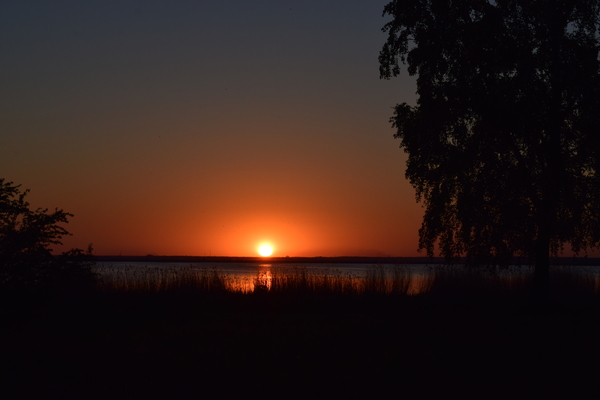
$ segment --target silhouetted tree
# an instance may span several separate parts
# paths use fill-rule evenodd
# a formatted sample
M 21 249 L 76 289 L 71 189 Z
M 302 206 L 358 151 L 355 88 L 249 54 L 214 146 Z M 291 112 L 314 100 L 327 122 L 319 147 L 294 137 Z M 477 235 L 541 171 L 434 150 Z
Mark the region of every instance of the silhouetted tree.
M 386 5 L 383 13 L 394 18 L 382 28 L 389 35 L 379 56 L 381 77 L 388 78 L 399 75 L 401 64 L 407 65 L 409 74 L 417 76 L 418 105 L 398 104 L 391 120 L 408 158 L 406 176 L 415 188 L 418 201 L 423 201 L 426 209 L 420 233 L 420 247 L 432 257 L 436 243 L 447 259 L 466 254 L 468 263 L 504 264 L 514 255 L 526 256 L 535 262 L 534 292 L 545 297 L 549 273 L 549 257 L 568 243 L 575 252 L 599 246 L 600 240 L 600 74 L 599 51 L 600 0 L 395 0 Z
M 79 249 L 73 249 L 58 256 L 53 256 L 51 246 L 61 244 L 60 239 L 70 233 L 58 224 L 67 223 L 72 214 L 57 209 L 53 212 L 39 208 L 31 211 L 29 203 L 25 200 L 28 190 L 21 192 L 19 186 L 0 178 L 0 286 L 6 289 L 36 289 L 52 285 L 77 284 L 85 284 L 93 282 L 95 276 L 91 270 L 93 263 L 91 244 L 86 253 Z

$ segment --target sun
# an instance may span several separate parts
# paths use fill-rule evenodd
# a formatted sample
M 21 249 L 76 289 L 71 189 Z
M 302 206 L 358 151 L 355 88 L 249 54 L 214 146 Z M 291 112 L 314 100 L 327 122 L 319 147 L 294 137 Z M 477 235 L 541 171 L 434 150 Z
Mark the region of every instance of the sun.
M 258 251 L 261 256 L 266 257 L 270 256 L 273 252 L 273 250 L 271 246 L 267 245 L 263 245 L 259 247 Z

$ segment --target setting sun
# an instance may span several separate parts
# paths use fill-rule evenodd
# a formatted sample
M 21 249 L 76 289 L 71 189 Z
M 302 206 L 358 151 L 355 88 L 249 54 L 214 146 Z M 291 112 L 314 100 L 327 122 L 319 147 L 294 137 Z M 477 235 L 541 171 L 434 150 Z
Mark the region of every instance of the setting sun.
M 266 257 L 271 255 L 273 251 L 272 247 L 268 245 L 263 245 L 259 247 L 258 251 L 261 256 Z

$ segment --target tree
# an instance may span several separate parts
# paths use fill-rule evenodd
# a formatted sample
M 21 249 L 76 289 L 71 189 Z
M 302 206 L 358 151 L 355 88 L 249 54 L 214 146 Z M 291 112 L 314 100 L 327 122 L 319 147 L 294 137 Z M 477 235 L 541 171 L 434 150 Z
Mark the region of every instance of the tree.
M 61 244 L 61 238 L 70 233 L 64 228 L 58 224 L 68 223 L 68 217 L 74 216 L 58 209 L 53 212 L 39 208 L 33 211 L 25 198 L 29 191 L 21 192 L 19 186 L 0 178 L 0 287 L 19 290 L 28 289 L 37 289 L 57 284 L 74 283 L 80 284 L 93 282 L 95 276 L 91 270 L 93 263 L 91 244 L 86 253 L 79 249 L 73 249 L 58 256 L 53 256 L 51 246 Z
M 432 257 L 436 243 L 446 259 L 466 254 L 468 264 L 506 264 L 513 255 L 526 256 L 535 263 L 534 292 L 547 292 L 550 255 L 556 255 L 567 242 L 576 253 L 600 245 L 600 69 L 599 54 L 600 0 L 394 0 L 385 6 L 384 14 L 393 17 L 382 29 L 389 34 L 379 56 L 381 77 L 388 79 L 399 74 L 402 63 L 408 67 L 408 74 L 417 75 L 418 105 L 398 104 L 391 121 L 408 157 L 406 175 L 416 190 L 417 201 L 422 201 L 426 209 L 421 229 L 419 247 Z

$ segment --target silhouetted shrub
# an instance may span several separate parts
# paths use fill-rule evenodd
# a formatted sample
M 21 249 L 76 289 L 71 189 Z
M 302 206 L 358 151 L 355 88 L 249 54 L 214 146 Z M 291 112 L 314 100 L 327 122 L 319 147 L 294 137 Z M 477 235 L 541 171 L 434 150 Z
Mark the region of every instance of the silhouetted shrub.
M 0 178 L 0 285 L 4 293 L 37 291 L 51 289 L 63 289 L 92 285 L 95 281 L 95 275 L 91 269 L 94 264 L 91 244 L 86 252 L 80 249 L 73 249 L 56 256 L 52 254 L 51 246 L 61 244 L 61 237 L 71 234 L 59 224 L 67 223 L 73 215 L 58 209 L 52 212 L 41 208 L 32 210 L 25 198 L 29 191 L 21 192 L 20 185 L 15 185 Z

